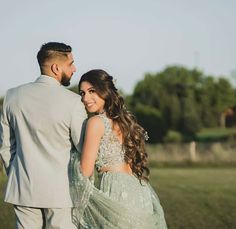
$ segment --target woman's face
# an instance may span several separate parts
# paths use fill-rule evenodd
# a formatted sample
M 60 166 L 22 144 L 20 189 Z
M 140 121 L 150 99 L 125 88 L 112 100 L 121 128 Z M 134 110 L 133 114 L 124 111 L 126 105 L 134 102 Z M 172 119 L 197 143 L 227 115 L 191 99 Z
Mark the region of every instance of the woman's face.
M 93 113 L 100 113 L 104 111 L 104 107 L 105 103 L 104 99 L 103 99 L 97 94 L 95 89 L 92 84 L 88 83 L 90 82 L 83 81 L 80 86 L 80 91 L 79 93 L 81 97 L 81 100 L 85 106 L 88 112 Z

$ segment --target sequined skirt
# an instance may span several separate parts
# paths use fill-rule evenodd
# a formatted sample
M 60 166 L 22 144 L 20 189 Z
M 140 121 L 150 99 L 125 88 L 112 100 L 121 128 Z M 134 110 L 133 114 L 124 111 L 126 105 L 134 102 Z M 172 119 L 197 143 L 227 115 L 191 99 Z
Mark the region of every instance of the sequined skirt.
M 167 228 L 162 207 L 156 194 L 149 183 L 143 182 L 141 183 L 135 176 L 119 172 L 107 172 L 100 175 L 99 184 L 97 188 L 92 181 L 82 175 L 78 160 L 72 159 L 70 167 L 70 188 L 72 200 L 74 204 L 73 213 L 73 221 L 77 228 L 88 229 L 165 229 Z
M 115 201 L 122 203 L 126 207 L 132 209 L 142 209 L 144 212 L 152 214 L 153 212 L 153 208 L 152 197 L 153 193 L 148 185 L 145 181 L 139 181 L 135 176 L 120 172 L 106 172 L 101 175 L 100 181 L 100 185 L 99 189 L 109 197 Z

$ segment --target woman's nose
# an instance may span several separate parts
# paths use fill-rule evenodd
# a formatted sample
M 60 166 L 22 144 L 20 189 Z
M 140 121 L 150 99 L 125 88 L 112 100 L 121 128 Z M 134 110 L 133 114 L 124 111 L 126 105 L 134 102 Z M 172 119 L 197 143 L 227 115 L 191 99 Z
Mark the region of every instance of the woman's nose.
M 85 104 L 88 100 L 89 102 L 89 94 L 87 93 L 85 93 L 82 98 L 82 100 Z

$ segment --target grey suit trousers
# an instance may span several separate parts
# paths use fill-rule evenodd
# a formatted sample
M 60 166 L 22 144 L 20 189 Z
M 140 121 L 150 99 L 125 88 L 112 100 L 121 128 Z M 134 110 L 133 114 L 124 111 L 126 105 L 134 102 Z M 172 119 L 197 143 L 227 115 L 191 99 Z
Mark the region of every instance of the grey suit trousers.
M 14 208 L 16 216 L 16 229 L 76 229 L 76 226 L 72 223 L 72 219 L 71 215 L 72 208 L 34 208 L 30 207 L 18 206 L 15 205 Z

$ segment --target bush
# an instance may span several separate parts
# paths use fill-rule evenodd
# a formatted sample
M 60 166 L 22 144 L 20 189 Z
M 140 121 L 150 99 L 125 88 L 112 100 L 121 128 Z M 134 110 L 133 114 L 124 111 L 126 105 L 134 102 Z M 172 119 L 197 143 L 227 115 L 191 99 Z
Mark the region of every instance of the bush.
M 164 142 L 173 143 L 178 143 L 182 142 L 183 138 L 182 140 L 182 136 L 181 133 L 178 132 L 173 130 L 169 130 L 167 134 L 164 138 Z
M 148 132 L 149 137 L 149 141 L 150 143 L 154 143 L 161 142 L 163 139 L 166 133 L 166 129 L 163 123 L 162 117 L 159 111 L 159 110 L 149 106 L 141 104 L 139 104 L 134 108 L 134 112 L 140 125 Z

